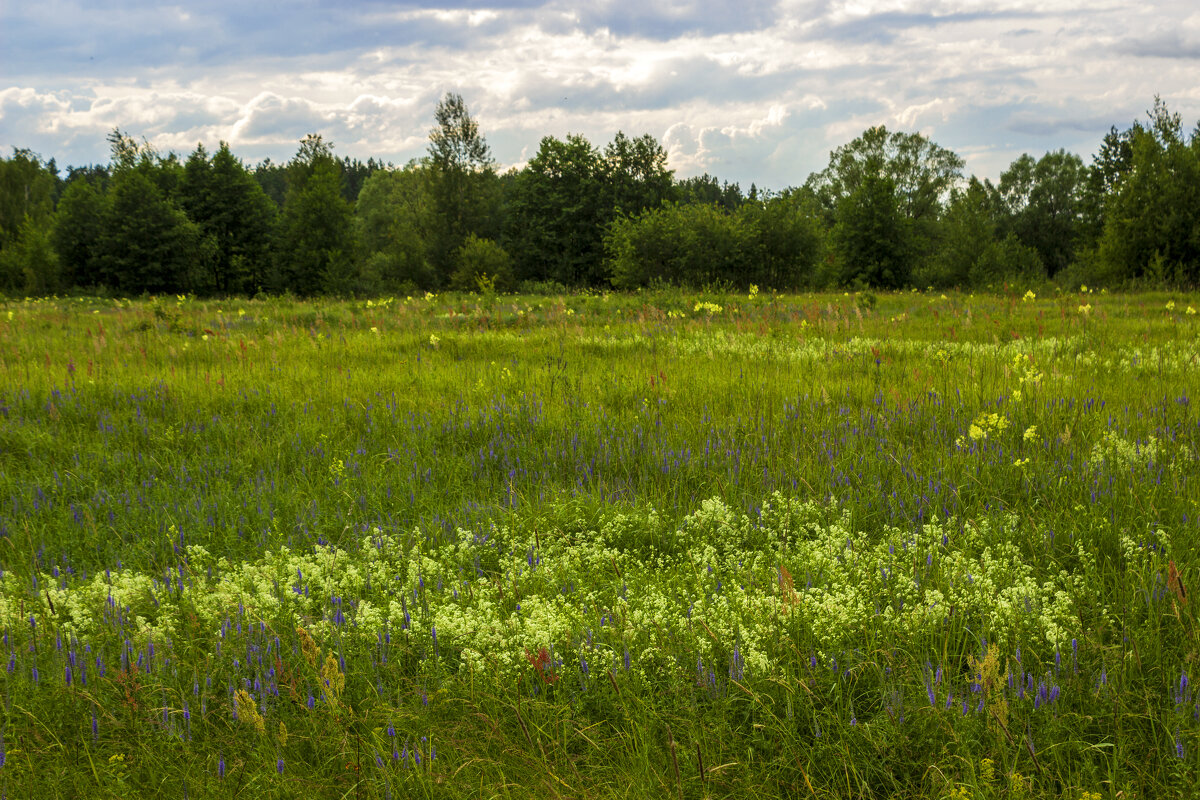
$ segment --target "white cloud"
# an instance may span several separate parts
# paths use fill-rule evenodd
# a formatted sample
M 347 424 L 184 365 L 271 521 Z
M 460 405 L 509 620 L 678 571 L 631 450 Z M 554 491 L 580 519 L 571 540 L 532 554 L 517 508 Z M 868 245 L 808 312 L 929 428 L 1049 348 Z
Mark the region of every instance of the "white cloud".
M 403 161 L 423 153 L 435 103 L 446 90 L 462 92 L 502 166 L 524 163 L 542 136 L 581 133 L 602 146 L 618 130 L 661 137 L 680 176 L 706 171 L 725 179 L 780 188 L 799 183 L 825 165 L 829 152 L 876 123 L 924 133 L 994 178 L 1014 155 L 1067 147 L 1088 158 L 1110 125 L 1126 126 L 1160 95 L 1191 124 L 1200 113 L 1200 89 L 1194 77 L 1200 53 L 1200 17 L 1187 0 L 1094 3 L 1032 0 L 757 0 L 736 5 L 683 0 L 656 4 L 609 0 L 584 8 L 564 0 L 448 4 L 434 9 L 376 4 L 291 3 L 279 8 L 240 3 L 158 5 L 145 2 L 9 4 L 0 20 L 11 46 L 0 94 L 0 146 L 27 146 L 64 164 L 107 160 L 106 133 L 117 125 L 165 150 L 226 139 L 242 158 L 289 159 L 302 135 L 318 131 L 334 142 L 340 154 Z

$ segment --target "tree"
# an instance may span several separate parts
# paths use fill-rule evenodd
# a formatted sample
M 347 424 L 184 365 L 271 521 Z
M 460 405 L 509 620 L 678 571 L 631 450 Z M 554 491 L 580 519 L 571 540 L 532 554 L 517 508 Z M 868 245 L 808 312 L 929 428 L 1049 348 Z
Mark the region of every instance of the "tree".
M 850 196 L 868 180 L 883 178 L 893 183 L 898 213 L 913 222 L 935 219 L 952 191 L 962 181 L 963 158 L 916 133 L 890 132 L 883 126 L 868 128 L 860 137 L 832 152 L 829 165 L 825 170 L 810 177 L 808 184 L 830 215 L 842 200 Z
M 521 280 L 554 281 L 568 286 L 598 284 L 605 275 L 602 244 L 605 228 L 612 216 L 612 209 L 606 202 L 607 182 L 605 165 L 599 151 L 581 135 L 568 135 L 564 141 L 549 136 L 542 139 L 537 153 L 514 179 L 509 199 L 504 240 L 515 257 L 516 274 Z
M 616 214 L 636 215 L 647 209 L 656 208 L 672 198 L 674 193 L 673 172 L 667 168 L 667 153 L 653 136 L 646 134 L 631 140 L 622 132 L 618 131 L 612 142 L 604 149 L 604 159 L 609 189 L 611 206 Z
M 1117 281 L 1144 279 L 1157 283 L 1200 283 L 1200 140 L 1194 132 L 1189 142 L 1185 137 L 1179 115 L 1170 113 L 1161 99 L 1156 98 L 1148 126 L 1136 125 L 1128 131 L 1129 165 L 1119 172 L 1104 203 L 1104 222 L 1097 253 L 1102 278 Z
M 938 288 L 997 285 L 1005 280 L 1045 278 L 1042 263 L 1036 251 L 1025 245 L 1011 232 L 1004 233 L 1001 226 L 1008 220 L 1008 211 L 999 191 L 989 182 L 972 178 L 965 190 L 955 190 L 942 218 L 938 249 L 932 258 L 924 260 L 914 269 L 913 282 Z
M 53 213 L 53 197 L 56 187 L 57 177 L 40 158 L 30 150 L 14 148 L 12 156 L 7 159 L 0 159 L 0 249 L 16 238 L 28 219 L 40 224 Z
M 836 209 L 836 222 L 831 233 L 838 269 L 838 283 L 844 286 L 892 289 L 907 286 L 914 261 L 913 220 L 903 214 L 893 178 L 868 174 L 856 182 L 855 188 L 838 202 Z
M 145 292 L 168 293 L 193 290 L 203 284 L 202 271 L 204 263 L 212 254 L 210 249 L 204 247 L 204 238 L 200 231 L 141 169 L 121 168 L 114 176 L 100 241 L 99 277 L 104 284 L 128 294 Z
M 1013 233 L 1022 244 L 1035 250 L 1049 275 L 1053 276 L 1071 263 L 1083 235 L 1084 197 L 1087 175 L 1081 159 L 1076 155 L 1061 150 L 1048 153 L 1036 161 L 1029 155 L 1020 156 L 1001 176 L 998 191 L 1006 213 L 1001 225 L 1001 234 Z
M 726 211 L 734 211 L 746 200 L 737 183 L 722 182 L 706 173 L 700 176 L 696 176 L 679 181 L 675 188 L 675 194 L 679 202 L 684 205 L 695 204 L 716 205 Z
M 695 204 L 686 206 L 667 204 L 646 211 L 637 217 L 619 216 L 612 224 L 606 237 L 606 246 L 609 254 L 612 284 L 618 288 L 631 289 L 657 281 L 674 285 L 700 287 L 723 281 L 745 285 L 745 267 L 752 248 L 746 228 L 738 217 L 724 213 L 715 206 Z
M 27 215 L 16 235 L 0 251 L 0 290 L 35 296 L 47 295 L 61 291 L 68 287 L 60 271 L 60 262 L 51 241 L 52 217 L 35 218 Z
M 469 233 L 492 238 L 498 231 L 496 216 L 499 198 L 495 169 L 490 150 L 460 95 L 449 92 L 435 109 L 435 126 L 429 134 L 429 162 L 432 173 L 432 188 L 437 224 L 431 241 L 430 258 L 439 275 L 448 278 L 455 268 L 454 259 Z
M 357 159 L 344 157 L 340 163 L 342 178 L 342 194 L 349 203 L 355 203 L 366 181 L 375 173 L 386 168 L 390 168 L 390 163 L 387 167 L 382 163 L 370 157 L 365 163 Z
M 58 178 L 53 162 L 43 163 L 40 157 L 29 150 L 14 148 L 12 157 L 0 160 L 0 290 L 28 294 L 46 294 L 63 289 L 57 256 L 49 242 L 53 220 L 53 197 L 57 190 Z
M 792 289 L 811 284 L 815 278 L 815 269 L 824 248 L 824 233 L 818 209 L 810 197 L 802 193 L 787 193 L 764 201 L 747 202 L 738 207 L 736 214 L 748 232 L 749 250 L 746 268 L 734 281 L 736 285 L 743 286 L 753 283 L 764 288 Z
M 53 245 L 58 256 L 61 270 L 61 279 L 65 286 L 95 287 L 105 283 L 104 268 L 101 246 L 109 216 L 109 203 L 107 197 L 88 179 L 81 177 L 69 182 L 59 202 L 52 237 Z
M 277 209 L 282 207 L 286 199 L 287 189 L 287 178 L 286 167 L 272 162 L 270 158 L 265 158 L 254 169 L 253 176 L 264 192 L 273 202 Z
M 214 256 L 198 290 L 204 293 L 251 293 L 263 285 L 266 265 L 270 256 L 269 244 L 273 231 L 275 208 L 259 184 L 232 153 L 227 143 L 222 142 L 210 161 L 202 145 L 186 161 L 180 189 L 181 202 L 190 219 L 198 225 L 202 234 L 210 241 Z
M 276 252 L 277 273 L 267 282 L 275 290 L 290 290 L 306 297 L 320 293 L 346 294 L 364 290 L 358 274 L 352 209 L 341 193 L 341 176 L 339 166 L 332 154 L 332 146 L 316 135 L 308 135 L 301 143 L 297 155 L 287 167 L 289 185 L 278 233 Z
M 425 164 L 415 161 L 400 170 L 387 169 L 374 172 L 365 182 L 358 196 L 355 211 L 363 252 L 367 254 L 364 268 L 382 288 L 396 291 L 408 288 L 430 289 L 437 287 L 437 275 L 428 259 L 429 244 L 435 226 L 430 170 Z
M 515 176 L 510 196 L 505 239 L 515 256 L 518 277 L 531 280 L 550 280 L 567 285 L 602 285 L 610 275 L 604 260 L 604 234 L 613 220 L 622 216 L 636 216 L 659 207 L 674 194 L 672 174 L 666 167 L 666 153 L 649 134 L 633 140 L 619 132 L 602 153 L 580 135 L 568 135 L 565 141 L 546 136 L 526 168 Z
M 860 137 L 832 152 L 828 168 L 811 176 L 805 186 L 817 198 L 833 231 L 843 273 L 841 279 L 864 280 L 871 285 L 903 285 L 911 267 L 917 260 L 930 257 L 936 249 L 939 217 L 950 194 L 961 183 L 964 160 L 917 133 L 889 132 L 883 125 L 867 129 Z M 872 242 L 852 243 L 846 235 L 861 225 L 864 233 L 874 229 L 886 238 Z M 894 198 L 887 200 L 880 193 L 889 186 Z M 842 222 L 843 214 L 852 213 L 855 219 Z M 899 248 L 889 255 L 884 251 L 889 247 Z

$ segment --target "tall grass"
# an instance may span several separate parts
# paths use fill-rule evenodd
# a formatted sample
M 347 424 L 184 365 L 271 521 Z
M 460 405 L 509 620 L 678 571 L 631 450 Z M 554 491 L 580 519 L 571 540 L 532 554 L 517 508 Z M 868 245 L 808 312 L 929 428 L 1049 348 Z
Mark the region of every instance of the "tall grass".
M 658 293 L 548 297 L 429 296 L 377 302 L 43 300 L 0 307 L 0 617 L 4 646 L 1 790 L 13 797 L 125 794 L 163 796 L 556 796 L 1082 797 L 1187 796 L 1197 789 L 1200 725 L 1191 683 L 1198 646 L 1191 586 L 1197 571 L 1200 315 L 1200 298 L 1183 295 L 701 295 Z

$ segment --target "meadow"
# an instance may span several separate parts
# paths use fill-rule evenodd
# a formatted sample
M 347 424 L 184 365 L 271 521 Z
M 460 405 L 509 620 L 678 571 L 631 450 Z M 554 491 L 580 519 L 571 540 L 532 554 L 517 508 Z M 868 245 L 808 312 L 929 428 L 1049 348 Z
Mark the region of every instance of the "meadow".
M 654 291 L 547 296 L 449 294 L 356 301 L 65 298 L 0 303 L 0 792 L 9 797 L 477 797 L 1158 798 L 1200 794 L 1197 598 L 1200 468 L 1200 295 L 1025 289 L 1000 293 L 807 294 Z

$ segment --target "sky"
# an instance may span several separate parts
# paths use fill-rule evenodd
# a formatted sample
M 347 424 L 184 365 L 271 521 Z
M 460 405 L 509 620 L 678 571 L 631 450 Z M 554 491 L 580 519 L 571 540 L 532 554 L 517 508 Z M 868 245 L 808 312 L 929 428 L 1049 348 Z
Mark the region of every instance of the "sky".
M 164 152 L 189 153 L 201 142 L 211 151 L 222 140 L 245 162 L 287 161 L 307 133 L 321 133 L 340 156 L 404 163 L 425 153 L 436 104 L 447 92 L 461 93 L 501 169 L 521 166 L 536 154 L 541 137 L 579 133 L 601 147 L 619 130 L 634 137 L 648 132 L 662 142 L 678 178 L 708 173 L 723 180 L 775 190 L 797 185 L 828 164 L 830 152 L 874 125 L 922 134 L 966 159 L 968 173 L 995 180 L 1015 157 L 1065 148 L 1090 161 L 1106 131 L 1144 118 L 1157 93 L 1191 130 L 1200 115 L 1200 10 L 1192 0 L 744 0 L 740 2 L 593 0 L 587 4 L 536 0 L 442 3 L 218 0 L 173 4 L 140 0 L 1 0 L 0 5 L 0 150 L 22 146 L 64 165 L 108 162 L 107 134 L 116 126 Z

